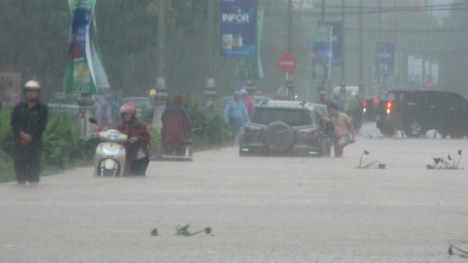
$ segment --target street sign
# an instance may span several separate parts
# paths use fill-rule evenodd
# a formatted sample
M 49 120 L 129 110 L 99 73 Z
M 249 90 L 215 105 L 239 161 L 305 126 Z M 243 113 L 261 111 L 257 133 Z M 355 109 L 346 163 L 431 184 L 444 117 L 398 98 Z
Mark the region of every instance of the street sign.
M 296 69 L 297 61 L 293 54 L 287 53 L 283 53 L 278 59 L 277 63 L 280 70 L 285 73 L 289 73 L 293 71 L 294 71 L 295 67 Z

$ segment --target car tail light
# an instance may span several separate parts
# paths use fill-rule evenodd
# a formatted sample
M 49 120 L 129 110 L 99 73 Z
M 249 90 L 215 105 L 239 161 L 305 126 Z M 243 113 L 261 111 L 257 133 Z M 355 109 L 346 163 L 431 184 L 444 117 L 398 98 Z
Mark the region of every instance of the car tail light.
M 365 100 L 363 103 L 363 113 L 367 112 L 366 111 L 367 103 Z
M 376 105 L 380 104 L 380 99 L 374 99 L 373 102 L 374 105 Z
M 316 129 L 312 128 L 304 128 L 306 129 L 301 129 L 299 130 L 300 134 L 305 136 L 308 137 L 315 137 L 318 133 Z
M 390 114 L 392 109 L 393 105 L 391 101 L 390 101 L 386 103 L 386 113 L 389 114 Z
M 246 125 L 244 129 L 244 133 L 248 135 L 252 135 L 257 134 L 262 130 L 260 129 L 262 128 L 249 125 Z

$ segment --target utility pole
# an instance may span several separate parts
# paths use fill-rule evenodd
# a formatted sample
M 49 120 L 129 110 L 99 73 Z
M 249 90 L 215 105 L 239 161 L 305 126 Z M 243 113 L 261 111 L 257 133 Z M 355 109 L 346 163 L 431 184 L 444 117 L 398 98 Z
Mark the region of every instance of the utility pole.
M 322 0 L 321 5 L 321 17 L 320 19 L 322 23 L 325 21 L 325 10 L 326 12 L 325 7 L 325 0 Z
M 208 76 L 204 93 L 205 97 L 205 108 L 209 108 L 213 106 L 213 102 L 216 95 L 215 84 L 214 72 L 213 45 L 213 0 L 207 0 L 207 6 L 208 12 L 207 23 L 208 37 L 207 35 L 208 47 Z
M 345 67 L 345 49 L 344 47 L 346 42 L 345 41 L 345 0 L 342 0 L 342 11 L 341 15 L 342 25 L 342 52 L 341 56 L 342 56 L 341 75 L 341 81 L 340 83 L 341 89 L 345 89 L 346 84 Z
M 167 89 L 165 77 L 165 16 L 166 6 L 165 4 L 166 0 L 159 0 L 158 7 L 158 25 L 157 30 L 158 46 L 157 50 L 158 60 L 157 68 L 156 87 L 156 91 L 152 124 L 155 129 L 160 130 L 162 129 L 162 122 L 161 117 L 162 113 L 165 108 L 165 104 L 168 96 L 167 93 Z
M 292 27 L 293 19 L 293 0 L 289 0 L 288 3 L 288 48 L 287 46 L 288 52 L 292 54 L 293 50 L 293 31 Z M 294 84 L 292 74 L 292 72 L 288 72 L 287 74 L 286 72 L 286 83 L 287 95 L 291 101 L 295 99 L 294 90 Z
M 365 93 L 363 77 L 363 31 L 362 10 L 362 0 L 359 0 L 359 89 L 361 97 L 361 100 L 364 101 L 365 97 Z
M 382 89 L 381 84 L 382 86 L 382 79 L 381 62 L 380 64 L 381 56 L 381 0 L 378 0 L 378 35 L 377 54 L 377 64 L 376 71 L 378 84 L 377 85 L 377 92 L 380 93 L 381 89 Z M 380 97 L 380 94 L 378 94 L 379 95 Z
M 324 25 L 325 21 L 325 13 L 326 9 L 325 0 L 322 0 L 321 3 L 321 14 L 320 18 L 319 25 Z M 326 84 L 326 83 L 325 79 L 319 79 L 317 84 L 317 88 L 319 95 L 321 92 L 325 92 Z

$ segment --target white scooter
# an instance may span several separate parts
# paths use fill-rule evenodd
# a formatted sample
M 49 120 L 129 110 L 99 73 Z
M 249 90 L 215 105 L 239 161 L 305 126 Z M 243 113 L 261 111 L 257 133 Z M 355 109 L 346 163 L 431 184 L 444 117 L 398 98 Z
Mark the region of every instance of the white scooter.
M 127 135 L 123 134 L 118 131 L 114 129 L 110 129 L 105 131 L 99 131 L 99 127 L 95 118 L 89 118 L 89 122 L 93 124 L 93 132 L 98 134 L 98 138 L 100 142 L 97 147 L 95 155 L 95 159 L 94 176 L 110 176 L 114 177 L 119 176 L 123 176 L 125 171 L 126 161 L 126 153 L 125 148 L 123 144 L 127 142 Z

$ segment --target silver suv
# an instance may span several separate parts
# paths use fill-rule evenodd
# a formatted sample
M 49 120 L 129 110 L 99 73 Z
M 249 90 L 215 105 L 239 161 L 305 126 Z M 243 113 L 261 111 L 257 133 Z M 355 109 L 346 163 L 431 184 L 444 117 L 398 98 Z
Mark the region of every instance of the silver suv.
M 239 152 L 241 156 L 248 155 L 292 155 L 315 156 L 330 156 L 331 142 L 326 133 L 326 128 L 321 120 L 321 116 L 315 107 L 319 107 L 317 105 L 294 101 L 281 101 L 269 100 L 261 103 L 255 108 L 250 121 L 245 125 L 245 132 L 241 142 Z

